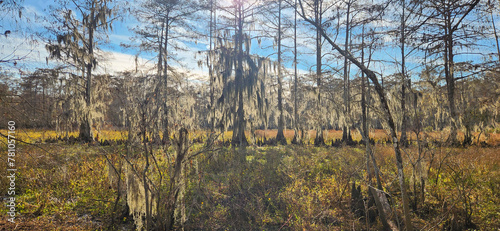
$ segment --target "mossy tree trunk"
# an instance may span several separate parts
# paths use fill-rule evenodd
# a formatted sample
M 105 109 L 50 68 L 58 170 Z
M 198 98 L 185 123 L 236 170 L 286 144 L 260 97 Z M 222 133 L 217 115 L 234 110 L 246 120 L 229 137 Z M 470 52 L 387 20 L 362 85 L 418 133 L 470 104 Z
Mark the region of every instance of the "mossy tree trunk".
M 82 79 L 85 79 L 85 88 L 83 96 L 84 103 L 79 112 L 83 114 L 80 124 L 79 139 L 86 142 L 91 142 L 94 138 L 92 130 L 93 120 L 92 116 L 94 108 L 92 97 L 92 70 L 96 68 L 98 63 L 96 58 L 94 52 L 98 47 L 96 40 L 100 38 L 99 33 L 105 33 L 109 29 L 116 18 L 115 13 L 116 8 L 111 7 L 111 1 L 107 0 L 75 0 L 71 1 L 61 1 L 60 5 L 53 11 L 57 11 L 53 15 L 54 20 L 49 31 L 55 31 L 56 43 L 51 41 L 45 46 L 51 58 L 61 60 L 77 67 L 77 69 L 82 71 Z M 74 11 L 79 12 L 79 14 L 73 14 Z M 98 32 L 98 36 L 94 35 Z
M 322 85 L 321 81 L 322 77 L 322 37 L 320 29 L 323 29 L 319 26 L 316 30 L 316 73 L 317 93 L 316 110 L 317 114 L 316 135 L 314 142 L 316 146 L 324 145 L 323 129 L 321 107 L 321 89 Z M 317 26 L 322 24 L 322 0 L 314 0 L 314 16 L 315 14 L 314 22 Z
M 92 115 L 91 111 L 92 105 L 91 95 L 92 87 L 92 72 L 94 61 L 95 63 L 94 56 L 94 31 L 96 27 L 95 11 L 95 7 L 96 2 L 93 0 L 90 15 L 90 23 L 87 24 L 88 34 L 88 56 L 90 57 L 90 61 L 86 65 L 86 74 L 87 76 L 86 81 L 85 102 L 84 117 L 81 122 L 79 135 L 79 139 L 85 142 L 90 142 L 94 140 L 92 129 L 92 120 L 91 115 Z
M 185 168 L 184 159 L 187 157 L 189 148 L 188 141 L 189 135 L 187 129 L 181 128 L 178 133 L 178 137 L 175 139 L 177 151 L 174 170 L 170 183 L 169 191 L 168 200 L 166 204 L 166 208 L 165 225 L 164 230 L 173 230 L 175 222 L 175 212 L 179 203 L 180 196 L 182 196 L 185 194 L 184 175 Z M 179 208 L 181 215 L 181 221 L 184 220 L 182 214 L 183 208 Z M 183 224 L 181 222 L 181 227 Z M 180 203 L 182 205 L 184 203 Z
M 243 11 L 243 3 L 239 2 L 235 10 L 235 13 L 237 21 L 236 27 L 237 33 L 235 37 L 236 43 L 236 52 L 237 54 L 235 80 L 235 87 L 237 90 L 237 107 L 234 121 L 233 126 L 233 130 L 232 143 L 243 147 L 249 145 L 244 132 L 246 125 L 245 117 L 244 104 L 243 91 L 245 86 L 243 86 L 244 79 L 243 72 L 243 55 L 244 57 L 243 48 L 243 22 L 244 18 Z

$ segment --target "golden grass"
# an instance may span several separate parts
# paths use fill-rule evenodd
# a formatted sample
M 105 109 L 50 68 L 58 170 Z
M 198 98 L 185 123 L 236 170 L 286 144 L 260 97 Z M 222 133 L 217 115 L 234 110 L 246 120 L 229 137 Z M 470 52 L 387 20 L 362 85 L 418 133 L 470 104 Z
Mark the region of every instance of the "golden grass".
M 431 132 L 423 132 L 419 135 L 421 140 L 435 140 L 443 142 L 448 138 L 448 133 L 444 131 L 442 132 L 436 131 Z M 500 134 L 496 133 L 490 133 L 486 136 L 483 132 L 480 137 L 479 142 L 485 142 L 491 145 L 495 146 L 500 144 Z M 379 129 L 372 129 L 370 132 L 370 138 L 373 139 L 377 142 L 380 140 L 390 140 L 390 135 L 387 130 Z M 342 139 L 342 130 L 325 130 L 324 135 L 325 141 L 338 140 Z M 265 137 L 268 139 L 276 137 L 277 133 L 277 129 L 270 129 L 266 130 L 256 130 L 255 134 L 257 138 L 261 138 Z M 306 140 L 313 141 L 316 135 L 316 130 L 308 130 L 310 131 L 305 131 L 304 138 Z M 294 134 L 294 130 L 288 129 L 284 131 L 285 138 L 289 141 L 293 140 Z M 351 130 L 351 135 L 354 141 L 361 141 L 361 136 L 357 130 Z M 417 138 L 415 133 L 409 131 L 408 135 L 410 140 L 415 141 Z M 479 134 L 479 132 L 473 132 L 474 139 L 473 140 L 473 144 L 477 144 L 477 137 Z M 464 137 L 464 132 L 458 132 L 458 139 L 463 141 Z M 232 132 L 230 131 L 224 136 L 230 138 L 231 138 Z M 247 138 L 249 135 L 247 132 Z M 400 136 L 400 133 L 397 135 Z
M 53 139 L 66 136 L 66 132 L 57 132 L 53 130 L 35 129 L 28 129 L 18 128 L 16 130 L 15 137 L 20 140 L 30 143 L 40 143 L 50 138 Z M 108 130 L 94 131 L 94 134 L 98 140 L 124 140 L 128 138 L 128 130 Z M 419 135 L 421 140 L 435 140 L 443 142 L 447 140 L 448 134 L 446 131 L 433 131 L 431 132 L 423 132 Z M 490 133 L 486 134 L 482 133 L 478 142 L 485 142 L 492 146 L 500 145 L 500 133 Z M 389 133 L 382 129 L 374 129 L 370 131 L 370 138 L 374 139 L 376 143 L 381 140 L 389 140 Z M 330 142 L 332 140 L 342 140 L 342 130 L 324 130 L 324 137 L 326 142 Z M 269 129 L 267 130 L 256 130 L 255 133 L 257 139 L 261 139 L 265 137 L 268 139 L 275 138 L 277 134 L 277 129 Z M 305 132 L 303 141 L 312 143 L 316 135 L 316 130 L 310 130 Z M 209 130 L 195 130 L 193 131 L 189 131 L 192 139 L 209 134 Z M 294 129 L 286 129 L 284 132 L 285 137 L 289 143 L 293 140 L 294 134 Z M 231 140 L 234 131 L 230 131 L 224 132 L 220 139 L 226 140 Z M 353 140 L 360 141 L 361 137 L 357 130 L 352 130 L 351 133 Z M 480 133 L 476 131 L 473 135 L 473 144 L 477 144 L 477 137 Z M 68 138 L 69 136 L 78 137 L 78 131 L 72 131 L 67 134 Z M 412 141 L 416 141 L 416 134 L 410 131 L 409 137 Z M 464 132 L 458 132 L 458 140 L 463 140 L 464 136 Z M 245 132 L 247 138 L 250 139 L 251 137 L 250 131 Z M 0 133 L 7 134 L 7 130 L 1 128 Z M 173 132 L 170 137 L 173 138 Z
M 3 205 L 0 209 L 0 230 L 98 230 L 106 226 L 101 222 L 92 222 L 93 217 L 105 217 L 113 209 L 111 202 L 116 194 L 109 184 L 107 179 L 106 160 L 102 155 L 103 148 L 84 145 L 62 145 L 42 144 L 38 147 L 26 145 L 16 151 L 16 167 L 18 171 L 16 178 L 16 208 L 19 213 L 16 217 L 16 223 L 6 222 L 7 208 Z M 3 176 L 0 180 L 0 191 L 6 192 L 7 178 Z M 37 136 L 37 132 L 29 131 L 30 139 Z M 0 160 L 5 164 L 7 155 L 1 155 Z M 6 164 L 0 170 L 6 173 Z

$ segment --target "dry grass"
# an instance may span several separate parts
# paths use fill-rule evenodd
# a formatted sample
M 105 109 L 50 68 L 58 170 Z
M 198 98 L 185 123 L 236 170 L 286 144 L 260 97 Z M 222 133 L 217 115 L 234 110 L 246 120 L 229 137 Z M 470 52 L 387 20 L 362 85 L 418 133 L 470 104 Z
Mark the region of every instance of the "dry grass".
M 362 147 L 337 147 L 288 146 L 250 147 L 243 154 L 222 148 L 213 158 L 204 159 L 202 154 L 196 163 L 199 169 L 195 171 L 191 162 L 191 170 L 189 191 L 190 221 L 189 228 L 198 229 L 249 227 L 271 230 L 283 227 L 292 230 L 343 230 L 348 228 L 364 229 L 364 223 L 353 216 L 350 210 L 350 185 L 354 180 L 366 190 L 364 152 Z M 108 181 L 104 153 L 109 153 L 114 162 L 125 152 L 122 146 L 103 147 L 88 145 L 45 144 L 37 144 L 49 153 L 30 145 L 20 144 L 16 158 L 20 174 L 17 183 L 20 189 L 18 197 L 20 213 L 18 230 L 93 230 L 106 228 L 111 215 L 113 201 L 116 197 L 116 191 L 111 188 Z M 417 228 L 433 227 L 444 229 L 449 222 L 462 222 L 463 208 L 470 205 L 473 211 L 472 220 L 480 230 L 498 230 L 500 226 L 498 212 L 500 208 L 500 147 L 470 146 L 466 148 L 440 147 L 431 144 L 422 148 L 423 166 L 426 171 L 426 199 L 413 214 L 412 218 Z M 391 145 L 377 144 L 373 147 L 376 160 L 381 172 L 384 189 L 393 195 L 394 203 L 399 204 L 399 189 L 393 149 Z M 415 145 L 403 150 L 406 176 L 412 199 L 412 160 L 416 159 L 418 152 Z M 43 137 L 54 137 L 56 132 L 18 129 L 18 138 L 33 142 L 41 141 Z M 0 229 L 12 230 L 16 227 L 6 221 L 6 206 L 0 208 Z M 99 134 L 104 139 L 122 139 L 125 133 L 118 131 L 104 131 Z M 271 138 L 276 135 L 276 130 L 257 130 L 257 136 Z M 326 139 L 340 139 L 343 132 L 331 130 L 326 133 Z M 387 136 L 383 130 L 374 130 L 371 135 L 377 140 L 384 140 Z M 425 138 L 429 140 L 446 138 L 446 134 L 429 132 Z M 500 142 L 499 134 L 490 134 L 488 142 Z M 6 192 L 7 179 L 0 178 L 0 190 Z M 191 138 L 206 135 L 206 131 L 192 132 Z M 293 137 L 293 130 L 286 130 L 285 135 L 289 142 Z M 169 161 L 162 155 L 156 154 L 161 165 Z M 231 139 L 232 131 L 224 134 L 224 139 Z M 1 155 L 0 162 L 6 163 L 6 155 Z M 353 131 L 353 139 L 359 139 L 359 134 Z M 5 139 L 1 138 L 0 143 L 5 148 Z M 315 132 L 310 130 L 310 137 L 314 139 Z M 43 204 L 41 214 L 35 214 Z M 370 229 L 377 230 L 376 223 Z M 0 170 L 6 172 L 4 164 Z M 119 208 L 124 209 L 123 200 Z
M 431 140 L 435 140 L 443 142 L 448 138 L 448 134 L 446 131 L 440 132 L 435 131 L 431 132 L 422 132 L 420 135 L 420 139 L 431 141 Z M 492 146 L 500 145 L 500 133 L 488 133 L 486 136 L 483 132 L 480 137 L 479 142 L 485 142 Z M 386 130 L 380 129 L 374 129 L 370 131 L 370 138 L 375 140 L 375 142 L 382 141 L 390 140 L 390 134 Z M 338 140 L 342 139 L 342 130 L 325 130 L 324 135 L 325 141 Z M 256 138 L 262 138 L 266 137 L 267 139 L 276 137 L 277 133 L 277 129 L 270 129 L 266 130 L 256 130 Z M 311 143 L 314 139 L 316 135 L 316 130 L 305 131 L 304 138 L 307 142 L 308 139 Z M 288 129 L 284 131 L 285 138 L 289 141 L 293 140 L 294 134 L 294 130 Z M 361 136 L 357 130 L 351 130 L 351 135 L 354 141 L 361 141 Z M 411 132 L 408 133 L 410 141 L 416 141 L 417 137 L 415 133 Z M 473 144 L 477 144 L 477 138 L 480 133 L 475 131 L 473 134 L 474 138 L 473 140 Z M 464 132 L 458 132 L 458 139 L 463 141 L 464 137 Z M 231 138 L 232 132 L 230 131 L 225 134 L 225 138 Z M 247 137 L 249 137 L 249 133 L 247 133 Z M 400 136 L 400 133 L 397 135 Z
M 94 230 L 106 227 L 105 222 L 110 213 L 116 193 L 110 186 L 107 179 L 106 160 L 103 155 L 106 151 L 102 148 L 85 145 L 41 144 L 35 146 L 17 143 L 15 160 L 17 172 L 16 179 L 16 208 L 19 213 L 16 218 L 17 224 L 7 223 L 7 206 L 0 207 L 0 230 Z M 0 192 L 7 192 L 7 177 L 1 177 L 0 182 Z M 7 163 L 7 154 L 0 156 L 0 162 Z M 6 173 L 6 163 L 0 167 L 0 171 Z M 29 134 L 31 139 L 37 135 Z
M 29 143 L 40 143 L 50 138 L 54 139 L 58 137 L 62 137 L 66 136 L 66 132 L 61 132 L 57 133 L 53 130 L 33 129 L 18 129 L 16 132 L 16 138 Z M 115 129 L 113 130 L 108 130 L 94 131 L 95 136 L 100 140 L 126 140 L 128 136 L 128 131 Z M 477 144 L 477 136 L 480 136 L 479 142 L 484 142 L 492 146 L 496 146 L 500 145 L 500 133 L 485 133 L 473 132 L 473 144 Z M 430 132 L 422 132 L 419 139 L 429 141 L 434 140 L 444 142 L 448 137 L 448 133 L 445 131 L 441 132 L 435 131 Z M 389 140 L 389 134 L 386 130 L 380 129 L 375 129 L 370 131 L 370 138 L 374 139 L 376 142 Z M 333 140 L 342 140 L 342 130 L 325 130 L 324 133 L 325 142 L 329 142 Z M 264 137 L 268 139 L 276 137 L 277 133 L 277 129 L 270 129 L 266 130 L 256 130 L 255 133 L 257 139 L 263 139 Z M 316 134 L 316 130 L 305 131 L 304 138 L 305 142 L 313 143 Z M 201 136 L 206 136 L 210 131 L 200 130 L 192 131 L 189 137 L 194 138 Z M 285 137 L 289 143 L 293 140 L 294 134 L 294 129 L 286 129 L 284 132 Z M 351 134 L 354 141 L 361 141 L 361 136 L 357 130 L 351 130 Z M 231 140 L 233 131 L 226 131 L 221 138 L 225 140 Z M 413 141 L 417 139 L 415 133 L 411 132 L 409 134 L 409 139 Z M 458 140 L 463 140 L 464 136 L 464 132 L 458 132 Z M 67 134 L 69 136 L 78 137 L 78 132 L 74 131 Z M 249 131 L 245 131 L 247 138 L 250 139 L 251 135 Z M 7 130 L 0 130 L 0 133 L 7 134 Z

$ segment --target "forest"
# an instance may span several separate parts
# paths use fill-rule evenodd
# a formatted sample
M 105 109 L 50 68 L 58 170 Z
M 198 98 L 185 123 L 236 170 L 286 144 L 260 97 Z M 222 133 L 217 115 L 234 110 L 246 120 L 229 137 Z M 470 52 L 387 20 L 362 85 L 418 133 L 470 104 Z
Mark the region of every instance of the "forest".
M 500 48 L 497 27 L 500 23 L 500 1 L 496 0 L 65 0 L 44 1 L 23 0 L 0 0 L 0 187 L 3 204 L 0 208 L 0 230 L 427 230 L 500 230 Z

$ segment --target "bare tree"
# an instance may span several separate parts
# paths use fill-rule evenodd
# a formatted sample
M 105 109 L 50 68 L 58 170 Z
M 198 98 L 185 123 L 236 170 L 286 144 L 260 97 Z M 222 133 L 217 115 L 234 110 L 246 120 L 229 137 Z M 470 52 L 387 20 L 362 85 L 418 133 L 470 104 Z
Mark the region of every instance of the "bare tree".
M 457 143 L 458 116 L 456 102 L 456 90 L 455 63 L 454 59 L 457 46 L 470 46 L 471 44 L 464 43 L 467 39 L 471 39 L 470 34 L 463 24 L 468 15 L 473 11 L 481 0 L 462 0 L 458 1 L 452 0 L 434 0 L 426 2 L 428 4 L 426 7 L 431 10 L 430 15 L 427 16 L 431 18 L 428 24 L 429 28 L 435 28 L 434 33 L 426 34 L 423 37 L 424 41 L 428 41 L 428 49 L 433 53 L 442 53 L 444 65 L 444 69 L 450 118 L 450 134 L 447 140 L 451 143 Z
M 350 73 L 350 64 L 348 59 L 344 55 L 343 79 L 344 77 L 343 86 L 343 102 L 344 100 L 343 109 L 343 118 L 344 116 L 342 127 L 343 133 L 342 137 L 342 141 L 347 143 L 352 142 L 352 138 L 350 130 L 350 126 L 348 125 L 347 121 L 350 116 L 351 107 L 350 106 L 350 81 L 349 77 Z M 355 2 L 357 0 L 348 0 L 344 2 L 346 5 L 346 10 L 345 33 L 345 38 L 344 49 L 349 52 L 350 50 L 351 24 L 352 17 L 351 13 L 351 7 Z
M 294 42 L 294 56 L 293 60 L 294 68 L 294 85 L 293 89 L 294 109 L 294 137 L 292 143 L 301 143 L 302 141 L 302 136 L 300 136 L 299 131 L 299 125 L 298 104 L 297 92 L 298 90 L 298 79 L 297 54 L 298 56 L 297 49 L 297 14 L 298 16 L 297 7 L 297 0 L 295 0 L 293 5 L 294 11 L 294 38 L 293 36 Z
M 332 47 L 342 55 L 346 57 L 363 72 L 365 73 L 367 77 L 371 80 L 374 85 L 376 91 L 382 106 L 388 124 L 390 129 L 391 138 L 394 145 L 394 148 L 397 165 L 399 179 L 399 183 L 401 188 L 401 192 L 403 204 L 403 210 L 404 212 L 406 229 L 410 231 L 413 230 L 413 226 L 411 222 L 410 211 L 409 209 L 403 167 L 403 162 L 401 152 L 393 118 L 383 89 L 378 80 L 376 75 L 373 71 L 369 69 L 362 63 L 357 60 L 350 52 L 346 51 L 339 46 L 326 34 L 321 25 L 320 25 L 314 20 L 308 17 L 305 13 L 303 5 L 301 0 L 299 0 L 301 11 L 300 15 L 304 20 L 314 26 Z
M 213 68 L 214 44 L 214 40 L 215 42 L 214 35 L 216 34 L 217 22 L 217 1 L 213 0 L 209 0 L 209 5 L 210 18 L 209 27 L 209 51 L 207 55 L 207 64 L 209 71 L 210 96 L 210 110 L 211 108 L 210 126 L 211 132 L 215 132 L 216 111 L 215 102 L 215 76 L 213 72 L 214 66 Z
M 282 54 L 282 44 L 281 46 L 282 40 L 282 0 L 278 0 L 278 34 L 277 38 L 278 48 L 278 58 L 277 62 L 278 68 L 278 110 L 280 114 L 278 122 L 278 130 L 276 138 L 277 141 L 285 145 L 287 142 L 283 132 L 284 128 L 284 122 L 283 95 L 283 91 L 282 60 L 281 56 Z

